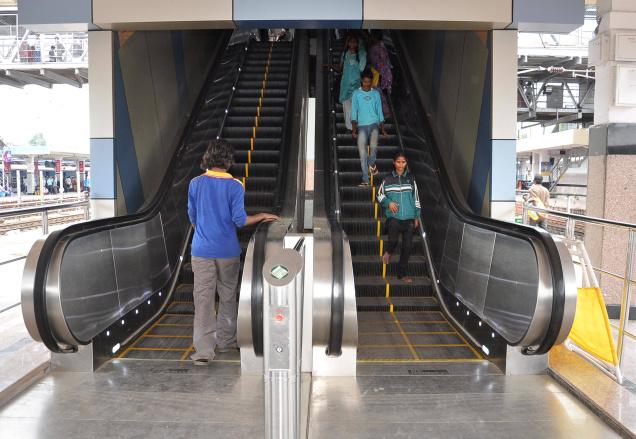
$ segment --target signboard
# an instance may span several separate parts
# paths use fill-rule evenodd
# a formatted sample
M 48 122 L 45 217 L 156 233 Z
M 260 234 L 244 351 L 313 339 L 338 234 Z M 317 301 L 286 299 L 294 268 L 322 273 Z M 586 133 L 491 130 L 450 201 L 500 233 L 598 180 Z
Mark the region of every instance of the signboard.
M 84 161 L 79 161 L 78 168 L 79 166 L 79 171 L 80 173 L 84 173 L 85 169 L 84 165 Z
M 61 160 L 55 160 L 55 171 L 56 173 L 60 173 L 61 171 Z

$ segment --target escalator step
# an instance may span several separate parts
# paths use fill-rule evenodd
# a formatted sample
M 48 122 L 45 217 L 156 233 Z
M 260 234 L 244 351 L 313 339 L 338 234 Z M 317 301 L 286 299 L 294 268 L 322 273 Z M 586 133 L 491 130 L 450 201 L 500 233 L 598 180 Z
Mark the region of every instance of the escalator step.
M 338 157 L 345 159 L 359 159 L 359 154 L 357 145 L 340 145 L 337 147 L 338 151 Z M 386 146 L 378 147 L 377 154 L 377 158 L 382 159 L 392 159 L 394 154 L 399 150 L 399 146 L 391 145 Z
M 352 255 L 380 255 L 381 246 L 383 251 L 387 250 L 386 249 L 388 238 L 387 236 L 382 236 L 383 242 L 382 244 L 377 237 L 373 237 L 356 235 L 348 235 Z M 419 236 L 414 236 L 413 244 L 411 250 L 411 256 L 418 255 L 424 256 L 424 252 L 421 239 Z M 393 254 L 393 258 L 397 260 L 401 252 L 401 240 L 397 246 Z
M 258 137 L 253 140 L 253 145 L 254 151 L 259 150 L 279 150 L 281 146 L 281 138 L 270 138 Z M 236 137 L 225 139 L 235 147 L 235 151 L 242 150 L 247 150 L 251 149 L 252 142 L 249 137 L 242 138 Z
M 259 98 L 255 97 L 234 97 L 231 104 L 233 106 L 240 106 L 251 107 L 256 108 L 259 103 Z M 262 107 L 276 106 L 274 107 L 284 107 L 286 103 L 286 97 L 265 97 L 261 99 Z
M 234 155 L 236 163 L 248 163 L 248 154 L 251 158 L 251 163 L 274 163 L 278 164 L 280 159 L 280 152 L 277 150 L 268 151 L 270 150 L 257 150 L 251 151 L 237 150 Z
M 282 97 L 284 98 L 287 94 L 287 89 L 277 88 L 272 88 L 268 87 L 261 91 L 260 88 L 237 89 L 234 95 L 237 98 L 258 98 L 263 93 L 263 98 Z
M 346 172 L 351 172 L 360 171 L 361 167 L 361 163 L 359 158 L 339 158 L 338 163 L 339 171 Z M 389 173 L 393 166 L 392 159 L 376 159 L 376 165 L 380 173 L 384 175 Z
M 257 114 L 257 105 L 252 105 L 250 106 L 235 106 L 230 108 L 228 114 L 231 116 L 242 116 L 255 117 Z M 275 116 L 284 117 L 284 106 L 271 106 L 267 107 L 261 107 L 260 112 L 260 117 L 271 116 Z
M 255 123 L 255 115 L 253 116 L 228 116 L 226 120 L 226 126 L 240 126 L 244 127 L 249 126 L 253 126 Z M 259 126 L 266 127 L 280 127 L 284 122 L 284 116 L 260 116 L 258 119 Z
M 373 256 L 353 256 L 353 267 L 355 276 L 382 276 L 383 266 L 380 255 L 375 255 Z M 427 275 L 425 260 L 423 256 L 413 255 L 409 260 L 408 268 L 407 268 L 409 276 L 419 276 L 423 277 Z M 393 257 L 391 262 L 386 267 L 386 276 L 395 276 L 397 268 L 397 258 Z
M 247 166 L 248 178 L 253 176 L 262 177 L 268 177 L 277 176 L 278 164 L 273 164 L 253 163 L 248 165 Z M 246 176 L 246 166 L 242 164 L 240 165 L 236 164 L 231 167 L 230 172 L 235 178 L 240 178 Z
M 251 126 L 245 127 L 226 126 L 223 130 L 223 135 L 225 138 L 236 137 L 248 138 L 253 137 L 257 138 L 261 137 L 270 138 L 280 138 L 282 134 L 282 127 L 274 127 L 270 126 L 266 127 L 262 127 L 260 126 L 255 128 Z M 253 136 L 254 132 L 257 135 Z

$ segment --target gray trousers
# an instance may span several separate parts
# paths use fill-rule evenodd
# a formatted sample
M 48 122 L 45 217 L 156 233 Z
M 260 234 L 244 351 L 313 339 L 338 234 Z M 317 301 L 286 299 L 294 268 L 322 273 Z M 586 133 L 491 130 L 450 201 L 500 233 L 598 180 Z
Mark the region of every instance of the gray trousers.
M 192 354 L 191 359 L 213 359 L 215 346 L 227 347 L 236 345 L 237 303 L 236 299 L 240 261 L 239 257 L 226 259 L 218 258 L 204 258 L 192 256 L 192 267 L 194 274 L 194 289 L 193 293 L 195 310 L 193 334 L 193 345 L 196 352 Z M 215 295 L 217 291 L 219 295 L 218 323 L 215 311 Z

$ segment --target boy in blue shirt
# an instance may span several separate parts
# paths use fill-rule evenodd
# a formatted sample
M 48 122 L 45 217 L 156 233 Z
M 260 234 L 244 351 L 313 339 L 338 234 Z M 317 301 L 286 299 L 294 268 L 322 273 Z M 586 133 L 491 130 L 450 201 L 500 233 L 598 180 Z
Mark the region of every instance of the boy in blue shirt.
M 359 185 L 360 187 L 369 186 L 369 173 L 375 176 L 378 172 L 376 165 L 375 166 L 379 132 L 381 129 L 383 137 L 387 136 L 384 126 L 384 118 L 382 107 L 381 97 L 378 91 L 372 88 L 373 75 L 369 70 L 365 70 L 362 74 L 361 87 L 353 92 L 352 99 L 352 135 L 355 140 L 356 138 L 361 162 L 362 176 L 362 181 Z M 370 145 L 370 154 L 367 153 L 367 145 Z
M 210 141 L 202 160 L 201 167 L 207 171 L 190 182 L 188 196 L 188 215 L 195 230 L 191 247 L 192 267 L 194 274 L 194 301 L 195 311 L 193 333 L 193 345 L 195 352 L 191 357 L 196 365 L 207 365 L 214 357 L 217 344 L 220 353 L 236 347 L 237 291 L 241 249 L 235 229 L 265 221 L 271 221 L 279 219 L 275 215 L 264 213 L 247 216 L 244 206 L 244 188 L 242 183 L 226 172 L 234 164 L 233 155 L 233 145 L 221 140 Z M 219 295 L 218 322 L 215 313 L 215 294 L 218 290 Z

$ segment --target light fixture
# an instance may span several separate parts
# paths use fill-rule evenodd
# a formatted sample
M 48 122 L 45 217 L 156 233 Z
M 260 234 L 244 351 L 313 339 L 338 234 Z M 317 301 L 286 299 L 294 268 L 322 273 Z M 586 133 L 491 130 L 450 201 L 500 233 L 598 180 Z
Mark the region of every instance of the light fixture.
M 112 348 L 112 353 L 114 354 L 119 350 L 121 346 L 120 347 L 120 343 L 115 344 Z

